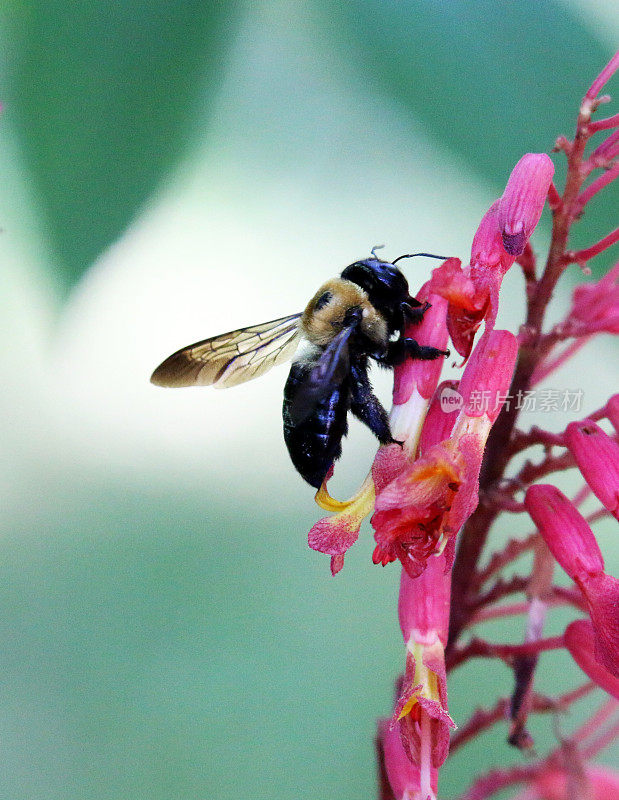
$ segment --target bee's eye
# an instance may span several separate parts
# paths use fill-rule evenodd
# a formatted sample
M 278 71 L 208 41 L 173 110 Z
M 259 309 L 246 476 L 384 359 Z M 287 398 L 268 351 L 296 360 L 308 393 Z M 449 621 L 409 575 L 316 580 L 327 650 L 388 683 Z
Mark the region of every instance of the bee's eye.
M 330 291 L 325 291 L 317 300 L 315 306 L 315 311 L 318 311 L 330 302 L 333 296 Z

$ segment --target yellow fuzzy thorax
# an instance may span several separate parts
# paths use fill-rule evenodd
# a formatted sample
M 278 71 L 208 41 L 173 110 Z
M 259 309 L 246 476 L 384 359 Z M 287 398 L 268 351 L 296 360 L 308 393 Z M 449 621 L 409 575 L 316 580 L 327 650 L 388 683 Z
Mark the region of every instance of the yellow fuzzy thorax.
M 304 335 L 313 345 L 325 347 L 343 327 L 346 312 L 357 305 L 363 311 L 359 330 L 371 340 L 382 345 L 386 344 L 388 338 L 386 322 L 383 317 L 372 305 L 365 291 L 355 283 L 341 278 L 334 278 L 322 285 L 308 304 L 301 318 L 301 328 Z M 327 292 L 331 294 L 329 302 L 317 309 L 318 300 Z

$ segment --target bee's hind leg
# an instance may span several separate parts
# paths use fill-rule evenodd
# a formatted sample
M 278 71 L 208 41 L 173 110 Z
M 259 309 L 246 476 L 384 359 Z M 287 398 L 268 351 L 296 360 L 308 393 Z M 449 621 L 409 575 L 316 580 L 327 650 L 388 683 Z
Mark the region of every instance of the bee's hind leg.
M 367 367 L 351 364 L 351 411 L 360 421 L 366 425 L 383 445 L 395 443 L 402 445 L 404 443 L 394 439 L 391 432 L 388 415 L 380 401 L 374 394 L 367 373 Z

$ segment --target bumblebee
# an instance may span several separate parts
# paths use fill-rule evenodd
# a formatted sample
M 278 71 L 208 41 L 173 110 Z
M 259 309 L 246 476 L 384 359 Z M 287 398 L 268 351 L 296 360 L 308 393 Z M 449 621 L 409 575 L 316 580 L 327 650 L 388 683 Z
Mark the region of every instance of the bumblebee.
M 172 354 L 152 373 L 151 383 L 167 387 L 203 385 L 225 388 L 245 382 L 292 358 L 291 369 L 284 389 L 283 412 L 284 437 L 292 463 L 305 481 L 318 489 L 341 453 L 342 438 L 347 434 L 349 410 L 368 427 L 382 444 L 394 443 L 387 413 L 373 391 L 368 374 L 370 359 L 387 368 L 392 368 L 407 358 L 430 360 L 449 355 L 449 351 L 421 345 L 413 338 L 403 336 L 405 325 L 420 323 L 429 305 L 411 296 L 406 278 L 396 265 L 397 261 L 426 253 L 401 256 L 392 262 L 381 261 L 372 250 L 372 257 L 347 266 L 340 275 L 320 287 L 303 312 L 227 333 L 192 344 Z

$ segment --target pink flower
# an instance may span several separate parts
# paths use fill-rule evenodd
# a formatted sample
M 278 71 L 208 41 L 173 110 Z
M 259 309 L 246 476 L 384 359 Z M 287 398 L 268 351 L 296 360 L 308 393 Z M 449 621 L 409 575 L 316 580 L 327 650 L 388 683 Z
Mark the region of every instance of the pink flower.
M 413 763 L 420 764 L 424 747 L 429 755 L 432 766 L 439 767 L 446 759 L 449 747 L 449 730 L 456 727 L 448 713 L 444 649 L 448 632 L 451 576 L 447 568 L 444 554 L 429 560 L 427 567 L 419 577 L 412 579 L 406 570 L 402 570 L 398 610 L 400 623 L 407 649 L 406 671 L 402 684 L 402 689 L 395 708 L 394 721 L 399 723 L 403 744 Z
M 459 391 L 463 399 L 463 413 L 470 418 L 486 416 L 492 425 L 501 410 L 509 388 L 518 352 L 518 344 L 515 336 L 508 331 L 496 330 L 483 338 L 475 349 L 460 382 Z
M 581 422 L 573 422 L 568 425 L 565 434 L 565 441 L 585 479 L 595 494 L 606 508 L 619 520 L 619 445 L 610 437 L 592 420 L 587 419 Z
M 470 266 L 463 269 L 458 258 L 450 258 L 433 271 L 431 281 L 432 291 L 448 300 L 447 327 L 454 346 L 458 353 L 466 359 L 470 354 L 476 332 L 488 312 L 490 305 L 489 287 L 487 281 L 479 282 L 473 279 Z
M 498 207 L 498 221 L 505 251 L 515 257 L 523 253 L 528 240 L 539 221 L 552 179 L 554 172 L 554 166 L 550 158 L 545 154 L 528 153 L 521 158 L 513 169 Z
M 388 720 L 382 720 L 379 724 L 379 750 L 389 786 L 384 788 L 382 800 L 427 800 L 421 795 L 420 774 L 420 769 L 418 765 L 411 762 L 404 749 L 399 732 Z M 438 771 L 435 767 L 431 771 L 430 785 L 431 791 L 435 796 L 437 789 L 437 781 Z M 392 791 L 387 795 L 388 789 Z
M 545 769 L 540 771 L 533 783 L 535 793 L 532 797 L 529 793 L 530 800 L 570 800 L 573 796 L 585 797 L 589 800 L 619 800 L 619 775 L 611 769 L 597 766 L 585 766 L 584 773 L 585 794 L 574 795 L 570 788 L 570 776 L 567 771 L 550 762 Z
M 411 577 L 416 577 L 424 570 L 429 557 L 449 544 L 448 563 L 452 558 L 455 535 L 476 507 L 478 500 L 478 478 L 487 437 L 503 403 L 511 378 L 517 353 L 517 343 L 514 335 L 506 331 L 492 331 L 476 348 L 466 368 L 459 387 L 463 405 L 450 438 L 428 447 L 420 458 L 407 467 L 378 494 L 375 503 L 376 512 L 372 519 L 377 544 L 373 556 L 374 563 L 386 564 L 398 558 Z
M 555 486 L 538 484 L 529 488 L 525 498 L 525 506 L 556 560 L 579 587 L 588 605 L 595 634 L 595 658 L 615 676 L 619 675 L 619 581 L 604 572 L 604 561 L 596 540 L 588 524 L 568 499 Z
M 498 297 L 502 279 L 519 255 L 523 253 L 530 236 L 539 220 L 555 168 L 546 154 L 525 154 L 514 167 L 502 197 L 492 204 L 482 219 L 472 242 L 470 265 L 463 269 L 458 259 L 449 259 L 433 271 L 430 287 L 432 291 L 448 300 L 447 324 L 452 341 L 458 353 L 467 359 L 471 351 L 475 334 L 484 319 L 488 331 L 494 327 L 498 310 Z
M 574 291 L 572 298 L 572 307 L 567 320 L 572 324 L 577 321 L 583 326 L 582 334 L 605 332 L 619 335 L 619 262 L 600 280 L 595 283 L 579 285 Z
M 580 619 L 573 622 L 567 627 L 564 636 L 566 646 L 573 658 L 586 675 L 604 690 L 619 700 L 619 678 L 613 675 L 594 658 L 595 640 L 595 634 L 591 623 L 587 620 Z
M 388 485 L 377 498 L 375 505 L 376 511 L 372 519 L 377 544 L 373 556 L 374 563 L 386 564 L 398 557 L 411 577 L 417 577 L 425 568 L 427 560 L 432 554 L 440 551 L 443 535 L 456 532 L 451 530 L 447 533 L 448 516 L 457 492 L 465 479 L 465 464 L 455 444 L 449 441 L 436 445 Z

